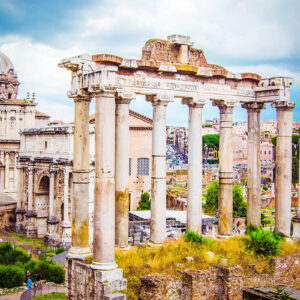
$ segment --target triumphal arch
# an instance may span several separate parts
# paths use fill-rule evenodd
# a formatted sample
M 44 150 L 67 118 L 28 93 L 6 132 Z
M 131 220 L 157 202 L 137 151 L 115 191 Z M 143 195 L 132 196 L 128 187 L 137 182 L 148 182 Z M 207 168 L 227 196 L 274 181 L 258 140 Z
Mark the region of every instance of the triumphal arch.
M 115 245 L 125 248 L 128 246 L 128 217 L 129 103 L 134 100 L 136 94 L 143 94 L 153 107 L 152 162 L 151 220 L 151 241 L 158 244 L 164 242 L 166 229 L 166 108 L 169 102 L 179 101 L 189 106 L 188 177 L 187 228 L 201 233 L 202 173 L 202 108 L 209 100 L 220 109 L 219 202 L 219 235 L 232 235 L 233 198 L 232 193 L 233 179 L 232 129 L 234 108 L 239 105 L 248 110 L 248 224 L 260 225 L 260 199 L 261 189 L 260 158 L 260 112 L 268 102 L 277 110 L 278 131 L 276 155 L 276 230 L 285 236 L 290 236 L 291 202 L 291 154 L 292 115 L 295 104 L 290 101 L 290 87 L 294 80 L 286 77 L 279 77 L 262 79 L 259 75 L 251 73 L 233 73 L 218 65 L 208 63 L 202 50 L 193 47 L 190 37 L 179 35 L 170 35 L 167 40 L 155 39 L 148 40 L 143 48 L 141 59 L 128 59 L 110 54 L 84 55 L 65 59 L 58 65 L 71 71 L 71 89 L 68 93 L 69 97 L 74 99 L 75 105 L 74 161 L 73 169 L 74 183 L 74 200 L 72 212 L 72 246 L 69 253 L 68 268 L 68 295 L 72 300 L 82 295 L 86 299 L 94 299 L 92 295 L 112 294 L 126 285 L 126 281 L 122 277 L 122 273 L 115 262 Z M 96 105 L 95 124 L 95 142 L 96 148 L 93 262 L 89 268 L 85 268 L 73 259 L 82 259 L 90 254 L 88 228 L 89 116 L 89 103 L 94 96 Z M 82 279 L 82 274 L 92 277 L 92 283 Z M 85 284 L 89 286 L 89 290 L 80 288 Z

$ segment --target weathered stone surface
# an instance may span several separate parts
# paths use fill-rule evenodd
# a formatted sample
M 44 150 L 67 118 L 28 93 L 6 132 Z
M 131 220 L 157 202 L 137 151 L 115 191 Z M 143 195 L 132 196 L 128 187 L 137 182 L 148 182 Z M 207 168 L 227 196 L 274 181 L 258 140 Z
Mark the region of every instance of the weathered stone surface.
M 101 300 L 112 299 L 117 300 L 121 300 L 126 299 L 126 295 L 119 292 L 127 288 L 127 280 L 123 278 L 123 272 L 121 269 L 117 269 L 110 271 L 104 271 L 92 269 L 90 265 L 84 264 L 74 260 L 67 258 L 66 263 L 66 267 L 67 271 L 66 274 L 67 296 L 70 299 Z

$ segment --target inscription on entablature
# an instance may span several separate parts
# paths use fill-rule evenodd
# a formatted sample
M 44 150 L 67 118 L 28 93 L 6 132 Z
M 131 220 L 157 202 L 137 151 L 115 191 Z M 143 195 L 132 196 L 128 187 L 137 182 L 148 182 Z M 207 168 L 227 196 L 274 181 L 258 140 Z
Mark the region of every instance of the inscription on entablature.
M 268 91 L 257 91 L 256 94 L 257 97 L 263 97 L 278 96 L 280 95 L 280 91 L 278 90 L 270 90 Z

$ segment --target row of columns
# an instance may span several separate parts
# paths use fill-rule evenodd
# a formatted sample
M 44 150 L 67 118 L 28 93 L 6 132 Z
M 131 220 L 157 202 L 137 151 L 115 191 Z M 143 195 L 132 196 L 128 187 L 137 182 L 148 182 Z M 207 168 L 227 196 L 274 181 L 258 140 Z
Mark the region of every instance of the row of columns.
M 108 270 L 116 268 L 114 252 L 115 244 L 123 248 L 128 247 L 128 203 L 129 199 L 128 188 L 129 130 L 129 104 L 134 95 L 129 93 L 117 92 L 113 89 L 103 90 L 96 95 L 95 134 L 96 146 L 94 217 L 94 229 L 93 252 L 94 256 L 93 267 L 97 269 Z M 69 253 L 69 257 L 81 258 L 90 254 L 88 224 L 89 124 L 89 109 L 90 95 L 75 97 L 74 162 L 73 170 L 74 178 L 74 189 L 72 239 L 72 247 Z M 167 95 L 152 95 L 145 97 L 153 106 L 152 151 L 151 226 L 151 241 L 155 243 L 162 243 L 166 236 L 166 105 L 174 99 Z M 201 233 L 202 194 L 202 109 L 206 101 L 197 99 L 185 98 L 182 103 L 189 105 L 189 164 L 187 218 L 187 229 Z M 232 235 L 233 190 L 233 164 L 232 141 L 233 109 L 236 104 L 230 101 L 214 100 L 213 104 L 220 109 L 219 200 L 219 235 Z M 265 106 L 260 103 L 243 105 L 248 111 L 249 138 L 248 143 L 248 224 L 260 224 L 260 164 L 259 160 L 260 146 L 260 110 Z M 289 187 L 287 183 L 291 179 L 285 176 L 289 171 L 285 164 L 291 165 L 291 157 L 286 150 L 291 148 L 291 128 L 284 129 L 286 122 L 292 122 L 292 104 L 277 104 L 278 124 L 278 158 L 276 169 L 276 181 L 285 183 L 276 187 L 276 213 L 277 231 L 282 232 L 280 223 L 283 215 L 291 208 L 283 208 L 283 191 L 287 191 Z M 282 151 L 282 143 L 286 144 Z

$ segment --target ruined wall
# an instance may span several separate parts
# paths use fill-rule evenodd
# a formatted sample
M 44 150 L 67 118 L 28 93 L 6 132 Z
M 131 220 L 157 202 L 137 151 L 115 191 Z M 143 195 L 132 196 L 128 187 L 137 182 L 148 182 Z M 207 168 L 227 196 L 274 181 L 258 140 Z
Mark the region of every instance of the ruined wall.
M 165 274 L 151 274 L 141 278 L 141 300 L 159 299 L 182 300 L 193 300 L 222 299 L 235 300 L 242 299 L 242 285 L 243 287 L 242 271 L 239 266 L 232 266 L 228 267 L 216 266 L 203 271 L 199 270 L 186 270 L 181 273 L 180 277 L 175 277 Z
M 102 300 L 111 299 L 126 300 L 126 296 L 118 292 L 127 289 L 127 280 L 123 278 L 123 273 L 122 269 L 117 269 L 110 271 L 103 271 L 92 269 L 90 265 L 84 264 L 77 261 L 70 259 L 66 259 L 66 277 L 67 295 L 68 299 Z

